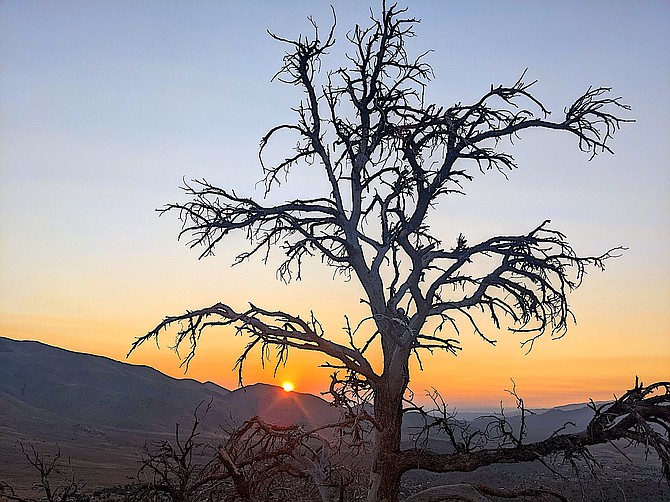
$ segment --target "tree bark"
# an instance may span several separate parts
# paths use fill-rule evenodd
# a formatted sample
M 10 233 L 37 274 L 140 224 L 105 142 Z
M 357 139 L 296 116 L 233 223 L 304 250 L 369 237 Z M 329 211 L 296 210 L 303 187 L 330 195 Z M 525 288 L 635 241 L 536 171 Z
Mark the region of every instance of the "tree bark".
M 385 365 L 384 374 L 375 390 L 374 409 L 377 426 L 373 452 L 373 460 L 370 476 L 370 485 L 367 498 L 367 502 L 394 502 L 398 500 L 402 472 L 400 458 L 403 395 L 409 383 L 408 350 L 388 341 L 392 339 L 397 340 L 396 336 L 387 336 L 383 343 Z

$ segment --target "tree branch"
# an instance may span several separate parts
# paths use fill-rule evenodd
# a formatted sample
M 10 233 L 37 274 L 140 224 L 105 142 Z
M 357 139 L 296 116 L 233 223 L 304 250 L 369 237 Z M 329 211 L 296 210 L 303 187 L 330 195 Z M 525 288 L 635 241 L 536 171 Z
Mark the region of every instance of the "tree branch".
M 244 363 L 251 350 L 259 346 L 263 364 L 268 356 L 269 348 L 274 347 L 277 351 L 276 371 L 281 364 L 285 364 L 290 348 L 320 352 L 341 362 L 349 369 L 363 376 L 373 384 L 379 378 L 368 361 L 357 349 L 336 343 L 325 338 L 321 326 L 313 315 L 309 321 L 280 311 L 268 311 L 252 305 L 246 312 L 238 313 L 224 303 L 218 303 L 210 307 L 187 312 L 181 315 L 167 317 L 157 326 L 145 335 L 136 339 L 131 346 L 128 356 L 138 347 L 145 342 L 154 339 L 157 343 L 161 332 L 174 325 L 179 326 L 172 348 L 178 352 L 182 344 L 189 343 L 189 349 L 181 364 L 187 369 L 196 352 L 198 342 L 204 330 L 216 326 L 234 326 L 237 334 L 249 336 L 250 340 L 234 366 L 238 369 L 239 382 L 242 386 L 242 375 Z
M 625 440 L 635 445 L 643 445 L 647 452 L 654 450 L 661 460 L 664 477 L 670 486 L 670 382 L 660 382 L 646 386 L 636 380 L 635 387 L 610 403 L 598 407 L 591 403 L 594 415 L 585 430 L 577 433 L 557 433 L 542 441 L 531 443 L 513 442 L 512 447 L 481 448 L 470 451 L 458 450 L 454 453 L 446 454 L 435 453 L 425 449 L 401 450 L 399 457 L 403 472 L 414 469 L 422 469 L 434 472 L 465 472 L 496 463 L 508 463 L 531 462 L 550 455 L 562 455 L 565 460 L 571 461 L 575 458 L 588 454 L 588 447 L 618 440 Z

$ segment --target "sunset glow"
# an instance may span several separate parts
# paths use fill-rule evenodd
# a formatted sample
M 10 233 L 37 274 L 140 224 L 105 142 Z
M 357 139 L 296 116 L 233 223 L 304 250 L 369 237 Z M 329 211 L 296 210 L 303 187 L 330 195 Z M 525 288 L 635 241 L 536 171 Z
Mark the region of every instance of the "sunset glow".
M 176 332 L 161 332 L 160 348 L 148 343 L 126 358 L 131 342 L 154 328 L 161 319 L 222 302 L 241 312 L 251 303 L 270 311 L 281 310 L 304 319 L 316 318 L 328 338 L 348 345 L 346 322 L 353 328 L 371 315 L 358 284 L 306 255 L 300 281 L 278 282 L 276 272 L 285 258 L 279 248 L 232 265 L 238 255 L 251 249 L 243 235 L 231 234 L 212 255 L 199 259 L 202 248 L 189 249 L 187 236 L 177 241 L 180 223 L 172 212 L 158 219 L 155 209 L 184 198 L 178 187 L 189 179 L 202 178 L 244 196 L 262 200 L 265 187 L 258 157 L 259 140 L 273 127 L 288 120 L 301 97 L 272 78 L 281 65 L 286 47 L 270 38 L 265 30 L 289 37 L 312 32 L 307 14 L 326 29 L 332 19 L 329 2 L 295 1 L 288 10 L 281 2 L 0 2 L 0 44 L 3 48 L 0 110 L 0 336 L 27 339 L 151 367 L 175 377 L 210 381 L 232 390 L 240 383 L 235 363 L 249 341 L 230 326 L 209 326 L 198 340 L 198 353 L 187 367 L 170 349 Z M 426 402 L 425 392 L 436 387 L 451 406 L 496 409 L 512 379 L 530 407 L 608 399 L 629 389 L 637 375 L 646 383 L 670 378 L 670 148 L 670 57 L 670 17 L 667 2 L 544 2 L 525 13 L 525 2 L 485 2 L 475 9 L 469 2 L 410 2 L 409 16 L 423 19 L 406 49 L 415 56 L 424 52 L 435 73 L 425 99 L 445 106 L 473 101 L 494 86 L 514 83 L 526 67 L 534 91 L 557 116 L 590 85 L 610 86 L 633 109 L 612 144 L 615 155 L 604 153 L 589 161 L 573 138 L 546 133 L 523 137 L 510 148 L 521 168 L 503 174 L 472 168 L 473 182 L 462 181 L 464 194 L 442 197 L 427 224 L 449 250 L 462 232 L 470 245 L 496 235 L 520 235 L 549 218 L 581 256 L 596 256 L 619 245 L 628 248 L 618 258 L 606 261 L 606 271 L 590 268 L 582 286 L 567 298 L 577 320 L 562 340 L 539 339 L 530 354 L 519 348 L 522 337 L 489 324 L 484 331 L 497 345 L 488 344 L 467 323 L 456 329 L 444 322 L 444 335 L 459 340 L 459 355 L 420 353 L 421 361 L 411 359 L 410 386 L 419 402 Z M 283 397 L 284 404 L 306 392 L 318 395 L 329 388 L 331 369 L 325 356 L 292 348 L 286 365 L 277 364 L 277 353 L 262 354 L 257 345 L 244 363 L 244 385 L 263 382 L 301 393 Z M 270 204 L 305 197 L 329 197 L 316 165 L 293 169 L 267 197 Z M 335 2 L 338 44 L 323 61 L 324 70 L 345 64 L 346 30 L 369 17 L 369 8 L 382 2 Z M 376 339 L 365 353 L 379 374 L 383 369 Z M 359 349 L 375 334 L 368 320 L 355 334 Z M 292 153 L 287 149 L 267 150 L 268 163 Z

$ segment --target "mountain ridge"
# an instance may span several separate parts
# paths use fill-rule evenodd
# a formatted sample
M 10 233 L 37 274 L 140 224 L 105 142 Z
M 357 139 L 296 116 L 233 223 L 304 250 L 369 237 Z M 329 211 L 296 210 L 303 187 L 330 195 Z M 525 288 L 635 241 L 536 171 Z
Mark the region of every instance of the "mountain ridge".
M 133 365 L 106 357 L 67 350 L 36 341 L 20 341 L 0 336 L 0 395 L 12 401 L 12 414 L 6 406 L 0 412 L 3 421 L 19 429 L 27 422 L 58 420 L 74 421 L 85 426 L 143 431 L 168 432 L 174 430 L 174 423 L 192 423 L 194 409 L 203 402 L 210 403 L 210 409 L 202 425 L 212 431 L 225 423 L 238 425 L 256 415 L 278 424 L 301 423 L 316 425 L 336 420 L 339 415 L 324 399 L 307 394 L 287 393 L 281 388 L 264 384 L 256 384 L 231 391 L 210 381 L 202 383 L 189 378 L 179 379 L 164 374 L 146 365 Z M 26 413 L 18 413 L 17 409 L 24 409 Z
M 19 428 L 22 421 L 45 422 L 65 419 L 87 426 L 145 431 L 171 432 L 175 423 L 192 423 L 194 409 L 202 403 L 211 402 L 207 419 L 203 421 L 203 427 L 213 430 L 224 424 L 238 425 L 256 415 L 278 425 L 301 423 L 316 426 L 337 421 L 340 412 L 319 396 L 296 392 L 287 393 L 278 387 L 262 383 L 248 385 L 231 391 L 211 381 L 202 382 L 189 378 L 174 378 L 146 365 L 131 364 L 103 356 L 73 351 L 30 340 L 15 340 L 0 336 L 0 394 L 9 404 L 0 409 L 0 417 Z M 583 427 L 592 415 L 586 404 L 573 403 L 566 405 L 535 410 L 537 414 L 528 418 L 528 425 L 536 429 L 534 437 L 552 432 L 570 420 Z M 458 418 L 476 422 L 482 413 L 462 412 Z M 406 426 L 416 426 L 415 420 L 408 416 Z M 510 420 L 517 420 L 511 411 Z

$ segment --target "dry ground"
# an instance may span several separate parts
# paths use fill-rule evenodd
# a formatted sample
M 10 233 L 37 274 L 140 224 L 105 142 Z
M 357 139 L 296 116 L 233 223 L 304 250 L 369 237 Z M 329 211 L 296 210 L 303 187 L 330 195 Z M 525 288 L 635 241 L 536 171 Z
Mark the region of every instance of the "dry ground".
M 655 502 L 670 501 L 670 490 L 664 482 L 659 483 L 660 463 L 653 453 L 646 459 L 642 448 L 626 449 L 627 459 L 610 446 L 602 446 L 594 449 L 594 456 L 600 465 L 590 475 L 586 467 L 579 476 L 572 475 L 567 481 L 552 473 L 538 462 L 525 465 L 500 465 L 487 467 L 474 472 L 440 475 L 417 471 L 408 472 L 403 479 L 403 497 L 428 487 L 451 483 L 466 483 L 487 485 L 495 488 L 510 489 L 546 487 L 561 493 L 574 502 Z M 90 493 L 105 487 L 132 484 L 135 478 L 141 457 L 141 447 L 147 436 L 135 431 L 111 430 L 101 431 L 70 423 L 59 426 L 32 423 L 20 433 L 0 425 L 0 478 L 25 492 L 34 480 L 34 472 L 28 465 L 20 450 L 19 443 L 33 444 L 38 451 L 53 454 L 59 445 L 64 459 L 72 458 L 72 471 L 78 480 L 87 482 L 85 491 Z M 558 471 L 566 475 L 571 475 L 569 466 L 557 466 Z
M 403 479 L 403 494 L 408 495 L 429 487 L 452 483 L 480 484 L 508 490 L 545 487 L 562 494 L 572 502 L 657 502 L 670 501 L 670 489 L 665 481 L 661 481 L 661 463 L 653 452 L 645 459 L 644 448 L 624 449 L 628 459 L 609 445 L 602 445 L 592 449 L 595 459 L 601 466 L 595 466 L 591 473 L 586 465 L 580 465 L 581 471 L 577 476 L 569 465 L 551 466 L 568 479 L 563 479 L 552 473 L 539 462 L 527 464 L 495 465 L 480 469 L 472 473 L 460 473 L 441 475 L 417 471 L 408 472 Z

